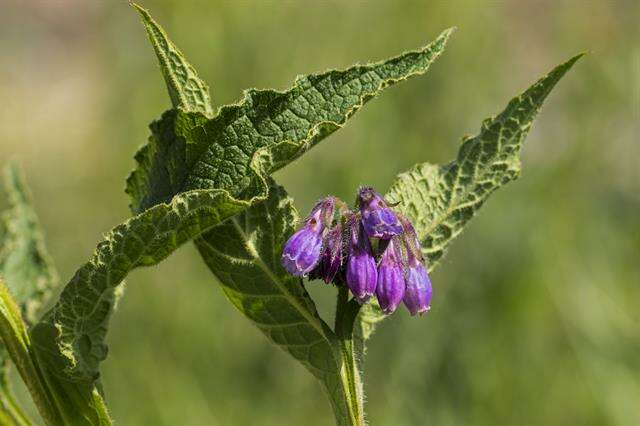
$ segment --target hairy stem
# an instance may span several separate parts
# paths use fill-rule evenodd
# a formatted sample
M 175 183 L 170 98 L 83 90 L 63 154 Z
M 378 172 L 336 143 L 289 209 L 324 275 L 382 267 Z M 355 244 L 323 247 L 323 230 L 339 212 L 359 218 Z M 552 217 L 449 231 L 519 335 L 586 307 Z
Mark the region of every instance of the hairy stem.
M 340 358 L 341 364 L 340 369 L 341 385 L 346 396 L 349 413 L 349 424 L 355 426 L 364 426 L 364 419 L 362 384 L 358 368 L 353 338 L 354 322 L 360 309 L 360 306 L 355 299 L 348 300 L 348 290 L 345 286 L 341 286 L 338 293 L 336 307 L 335 331 L 340 348 Z

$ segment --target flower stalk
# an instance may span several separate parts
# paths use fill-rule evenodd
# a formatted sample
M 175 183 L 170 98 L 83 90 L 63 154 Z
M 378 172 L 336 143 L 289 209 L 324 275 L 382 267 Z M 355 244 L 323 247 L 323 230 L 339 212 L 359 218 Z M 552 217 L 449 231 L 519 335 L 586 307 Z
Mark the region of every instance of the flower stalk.
M 341 385 L 344 393 L 347 398 L 348 422 L 348 426 L 364 426 L 363 388 L 357 361 L 353 336 L 354 328 L 354 324 L 359 312 L 361 306 L 355 298 L 349 299 L 349 291 L 347 287 L 341 286 L 338 290 L 336 307 L 335 328 L 335 333 L 338 340 L 339 347 L 340 371 Z

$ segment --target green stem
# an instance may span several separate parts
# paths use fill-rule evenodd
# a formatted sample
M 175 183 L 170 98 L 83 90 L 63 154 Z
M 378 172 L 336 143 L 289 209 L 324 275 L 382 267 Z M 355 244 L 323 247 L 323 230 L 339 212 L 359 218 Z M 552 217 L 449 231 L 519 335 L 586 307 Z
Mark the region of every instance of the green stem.
M 344 393 L 347 399 L 347 406 L 349 417 L 349 424 L 353 426 L 364 426 L 364 418 L 362 384 L 356 358 L 353 336 L 354 323 L 359 311 L 360 306 L 355 299 L 348 301 L 348 289 L 344 286 L 340 286 L 337 298 L 336 308 L 335 331 L 340 348 L 340 369 L 341 385 Z
M 11 420 L 9 424 L 21 426 L 29 426 L 33 424 L 32 422 L 24 412 L 20 406 L 15 400 L 8 378 L 8 369 L 6 365 L 1 373 L 2 377 L 0 379 L 0 410 L 5 416 Z M 0 424 L 4 424 L 4 420 L 0 420 Z
M 38 372 L 38 368 L 27 331 L 18 306 L 4 283 L 0 280 L 0 335 L 10 356 L 44 420 L 47 425 L 58 425 L 62 423 L 60 414 L 55 406 L 49 393 Z

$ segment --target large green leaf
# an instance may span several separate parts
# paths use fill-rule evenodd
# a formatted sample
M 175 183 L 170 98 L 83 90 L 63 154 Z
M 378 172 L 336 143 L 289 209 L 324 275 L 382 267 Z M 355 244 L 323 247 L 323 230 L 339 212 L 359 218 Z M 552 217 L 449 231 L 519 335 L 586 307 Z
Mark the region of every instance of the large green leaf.
M 496 189 L 519 177 L 521 169 L 519 155 L 522 144 L 543 102 L 556 84 L 582 55 L 578 55 L 558 66 L 517 97 L 511 100 L 503 112 L 484 121 L 478 135 L 464 139 L 456 159 L 448 164 L 439 166 L 427 163 L 417 165 L 407 172 L 400 174 L 386 195 L 387 200 L 399 203 L 396 208 L 411 220 L 422 243 L 424 253 L 429 263 L 429 270 L 433 270 L 452 240 L 461 233 L 467 223 Z M 384 314 L 372 304 L 361 315 L 361 333 L 366 338 L 371 335 L 376 323 L 384 319 Z
M 187 112 L 179 109 L 166 112 L 161 119 L 152 124 L 149 142 L 136 155 L 137 167 L 128 178 L 126 191 L 131 196 L 133 212 L 139 212 L 156 204 L 169 201 L 174 195 L 188 190 L 222 188 L 236 195 L 249 191 L 255 192 L 256 173 L 250 166 L 258 150 L 265 150 L 272 157 L 271 166 L 264 171 L 269 174 L 289 163 L 345 124 L 347 120 L 369 100 L 394 83 L 425 72 L 443 50 L 452 30 L 446 30 L 433 42 L 424 47 L 381 62 L 367 65 L 357 65 L 342 71 L 330 71 L 298 78 L 292 88 L 282 92 L 273 90 L 247 90 L 243 100 L 236 104 L 222 107 L 214 118 L 210 119 L 198 112 Z
M 66 395 L 57 402 L 64 407 L 63 412 L 70 413 L 68 424 L 108 424 L 109 420 L 98 391 L 99 363 L 108 355 L 105 340 L 109 320 L 123 280 L 127 273 L 137 267 L 157 264 L 182 244 L 239 212 L 258 200 L 239 200 L 232 197 L 225 190 L 197 190 L 177 195 L 170 204 L 160 204 L 126 221 L 109 232 L 98 246 L 92 258 L 79 269 L 64 289 L 58 301 L 30 331 L 34 349 L 48 385 L 55 395 Z
M 79 269 L 64 289 L 58 301 L 34 328 L 34 345 L 43 350 L 40 355 L 49 360 L 56 371 L 66 377 L 81 380 L 94 380 L 99 376 L 98 365 L 106 356 L 108 350 L 104 341 L 118 286 L 129 272 L 136 267 L 153 265 L 164 259 L 182 244 L 239 212 L 256 200 L 235 200 L 225 190 L 200 190 L 180 194 L 169 204 L 160 204 L 130 219 L 111 230 L 97 248 L 92 258 Z M 60 350 L 51 354 L 51 344 L 40 340 L 55 336 Z
M 289 274 L 281 267 L 280 256 L 286 238 L 293 233 L 298 216 L 291 199 L 280 186 L 272 184 L 268 200 L 255 205 L 196 239 L 196 244 L 204 260 L 212 272 L 218 279 L 226 296 L 239 311 L 247 317 L 274 343 L 289 353 L 322 382 L 332 403 L 339 424 L 357 424 L 350 416 L 358 417 L 349 405 L 348 387 L 343 382 L 346 378 L 338 342 L 335 335 L 319 316 L 300 279 Z

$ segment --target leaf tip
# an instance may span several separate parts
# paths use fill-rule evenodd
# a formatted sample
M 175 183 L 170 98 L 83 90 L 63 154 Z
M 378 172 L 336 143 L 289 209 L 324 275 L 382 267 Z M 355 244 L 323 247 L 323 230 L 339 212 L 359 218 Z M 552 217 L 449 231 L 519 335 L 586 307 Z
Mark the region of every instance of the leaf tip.
M 453 26 L 442 31 L 440 35 L 438 36 L 437 40 L 441 42 L 443 49 L 451 35 L 457 30 L 457 26 Z
M 573 65 L 586 54 L 583 52 L 572 57 L 566 61 L 560 64 L 555 67 L 545 76 L 540 79 L 538 83 L 546 87 L 545 94 L 541 99 L 545 99 L 544 98 L 558 82 L 573 66 Z M 528 90 L 531 90 L 534 86 Z
M 572 57 L 563 64 L 567 69 L 571 68 L 574 64 L 584 56 L 588 53 L 586 52 L 582 52 Z
M 457 26 L 453 26 L 446 29 L 441 33 L 445 35 L 448 37 L 456 31 L 457 31 L 458 27 Z
M 147 25 L 154 23 L 155 23 L 151 17 L 149 11 L 140 5 L 132 1 L 128 1 L 130 7 L 132 7 L 139 14 L 143 21 L 143 23 L 148 29 Z
M 128 2 L 129 6 L 136 10 L 137 12 L 142 13 L 146 12 L 146 11 L 143 7 L 138 4 L 134 2 L 129 0 Z

